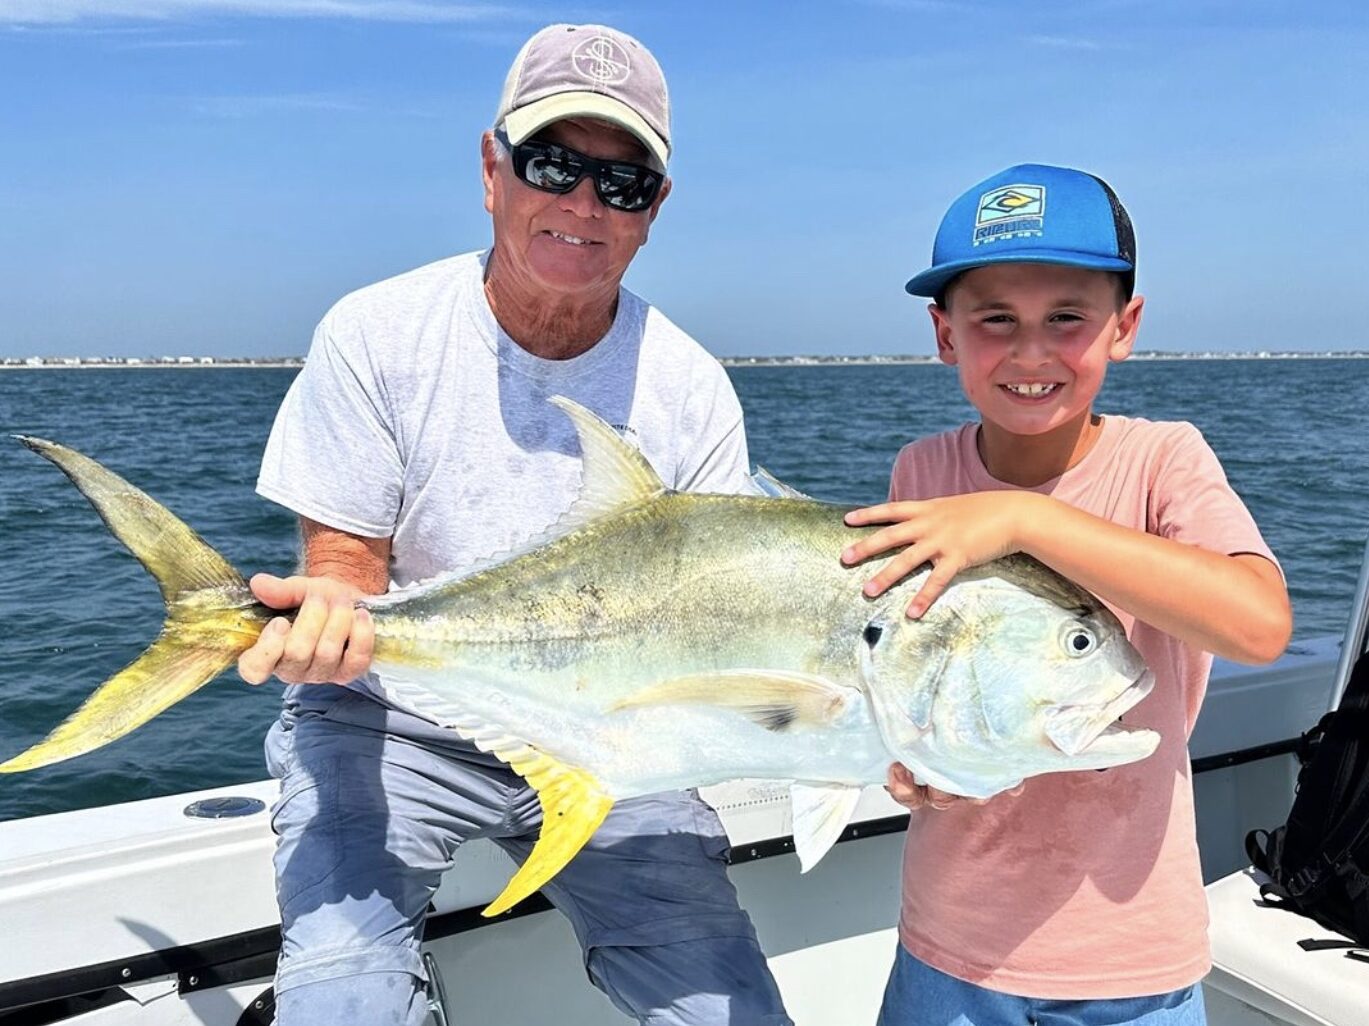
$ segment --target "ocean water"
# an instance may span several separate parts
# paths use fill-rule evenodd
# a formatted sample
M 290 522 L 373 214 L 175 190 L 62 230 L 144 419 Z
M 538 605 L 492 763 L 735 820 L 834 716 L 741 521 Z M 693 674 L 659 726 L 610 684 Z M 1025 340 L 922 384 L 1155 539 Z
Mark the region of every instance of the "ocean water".
M 1283 563 L 1294 600 L 1297 637 L 1342 632 L 1369 523 L 1369 361 L 1331 360 L 1136 361 L 1114 367 L 1097 408 L 1107 412 L 1192 421 L 1204 432 Z M 256 466 L 276 408 L 296 371 L 288 369 L 46 369 L 0 371 L 0 434 L 27 433 L 64 442 L 101 460 L 173 510 L 244 572 L 291 572 L 296 558 L 294 517 L 253 494 Z M 0 440 L 0 757 L 9 757 L 40 738 L 104 679 L 134 659 L 159 628 L 163 609 L 154 583 L 103 526 L 86 502 L 54 468 L 6 437 Z M 951 370 L 938 365 L 815 366 L 739 367 L 730 371 L 746 411 L 753 459 L 783 480 L 816 497 L 859 504 L 884 497 L 890 463 L 903 442 L 971 418 Z M 229 673 L 123 740 L 79 759 L 25 774 L 0 776 L 0 820 L 259 779 L 265 775 L 260 742 L 277 708 L 279 686 L 249 687 Z

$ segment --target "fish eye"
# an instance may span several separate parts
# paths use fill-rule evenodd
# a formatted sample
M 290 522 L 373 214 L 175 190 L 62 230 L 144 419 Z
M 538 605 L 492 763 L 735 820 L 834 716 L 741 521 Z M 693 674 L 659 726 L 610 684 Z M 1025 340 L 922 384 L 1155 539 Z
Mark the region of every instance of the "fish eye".
M 1090 629 L 1081 625 L 1076 625 L 1066 630 L 1062 636 L 1062 644 L 1066 654 L 1073 658 L 1080 658 L 1093 652 L 1098 647 L 1098 640 L 1096 634 Z

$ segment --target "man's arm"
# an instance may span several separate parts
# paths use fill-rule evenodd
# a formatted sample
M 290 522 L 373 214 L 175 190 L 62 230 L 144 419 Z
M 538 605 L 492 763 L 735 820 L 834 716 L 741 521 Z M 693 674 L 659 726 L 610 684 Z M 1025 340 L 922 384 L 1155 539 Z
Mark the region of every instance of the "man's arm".
M 387 590 L 391 538 L 364 538 L 300 517 L 304 575 L 281 578 L 261 573 L 252 578 L 251 587 L 258 600 L 275 609 L 299 609 L 292 622 L 283 617 L 272 619 L 255 645 L 238 658 L 239 675 L 250 684 L 261 684 L 273 675 L 288 683 L 348 683 L 369 669 L 374 641 L 373 625 L 369 612 L 355 608 L 358 597 L 382 594 Z
M 1201 649 L 1241 662 L 1260 663 L 1276 659 L 1287 646 L 1293 621 L 1286 588 L 1278 570 L 1267 558 L 1252 554 L 1225 555 L 1112 523 L 1042 494 L 995 491 L 947 497 L 920 502 L 893 502 L 849 513 L 847 524 L 890 524 L 844 551 L 842 560 L 850 564 L 900 546 L 908 546 L 866 584 L 866 595 L 880 594 L 926 561 L 935 567 L 909 607 L 909 616 L 921 616 L 959 570 L 1017 551 L 1028 553 L 1088 590 L 1151 625 Z

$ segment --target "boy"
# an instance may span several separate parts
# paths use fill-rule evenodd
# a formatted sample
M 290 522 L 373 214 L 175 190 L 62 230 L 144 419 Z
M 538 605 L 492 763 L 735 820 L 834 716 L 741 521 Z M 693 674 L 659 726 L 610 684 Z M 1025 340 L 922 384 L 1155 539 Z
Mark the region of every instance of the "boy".
M 1246 508 L 1228 485 L 1217 459 L 1193 425 L 1098 415 L 1091 409 L 1109 363 L 1125 359 L 1132 350 L 1145 301 L 1133 293 L 1135 261 L 1131 221 L 1106 182 L 1074 169 L 1021 164 L 978 184 L 953 203 L 936 234 L 932 267 L 907 283 L 910 294 L 929 296 L 939 358 L 958 369 L 962 387 L 982 420 L 904 447 L 893 468 L 889 503 L 850 513 L 848 524 L 888 524 L 841 555 L 848 564 L 906 545 L 865 587 L 875 596 L 925 562 L 934 566 L 907 612 L 920 617 L 960 569 L 1015 551 L 1026 552 L 1098 595 L 1116 611 L 1158 680 L 1152 694 L 1125 716 L 1129 725 L 1156 729 L 1163 741 L 1151 758 L 1102 773 L 1049 775 L 1028 780 L 1017 795 L 974 804 L 921 787 L 902 766 L 890 769 L 890 791 L 913 810 L 905 853 L 900 943 L 880 1014 L 880 1026 L 1048 1026 L 1137 1023 L 1146 1026 L 1202 1026 L 1204 1015 L 1198 982 L 1208 969 L 1205 899 L 1200 875 L 1186 744 L 1203 696 L 1213 653 L 1244 662 L 1273 661 L 1290 638 L 1291 614 L 1281 572 Z

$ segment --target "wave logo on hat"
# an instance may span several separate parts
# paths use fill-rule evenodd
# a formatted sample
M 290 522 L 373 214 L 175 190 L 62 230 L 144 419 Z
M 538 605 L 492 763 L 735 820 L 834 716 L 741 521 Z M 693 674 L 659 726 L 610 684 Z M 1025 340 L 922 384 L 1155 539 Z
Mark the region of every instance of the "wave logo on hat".
M 1046 189 L 1040 185 L 1016 184 L 984 192 L 978 204 L 972 241 L 975 246 L 1010 237 L 1041 233 L 1044 229 L 1045 197 Z
M 574 49 L 571 59 L 577 71 L 587 79 L 600 84 L 621 84 L 626 81 L 631 71 L 630 59 L 626 51 L 616 45 L 612 39 L 601 35 L 585 40 Z

